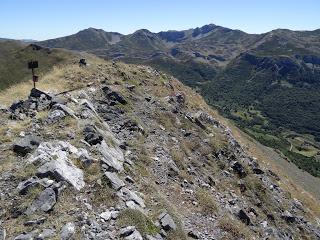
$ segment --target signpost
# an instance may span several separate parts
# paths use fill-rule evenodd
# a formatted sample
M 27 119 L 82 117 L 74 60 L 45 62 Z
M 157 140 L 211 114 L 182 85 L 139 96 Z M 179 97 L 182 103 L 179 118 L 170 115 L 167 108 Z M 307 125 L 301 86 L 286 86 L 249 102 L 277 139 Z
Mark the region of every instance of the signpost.
M 36 82 L 38 82 L 38 76 L 35 75 L 34 70 L 36 68 L 38 68 L 38 61 L 31 61 L 29 62 L 28 63 L 28 69 L 31 69 L 32 71 L 32 77 L 34 85 L 34 88 L 36 88 Z

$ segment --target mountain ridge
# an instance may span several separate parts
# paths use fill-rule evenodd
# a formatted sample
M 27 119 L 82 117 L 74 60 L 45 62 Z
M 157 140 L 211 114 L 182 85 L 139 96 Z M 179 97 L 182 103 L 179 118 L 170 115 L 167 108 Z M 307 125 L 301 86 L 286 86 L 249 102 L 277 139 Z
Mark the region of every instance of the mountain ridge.
M 317 239 L 320 235 L 317 223 L 318 201 L 313 201 L 282 173 L 278 175 L 263 157 L 252 155 L 247 151 L 246 142 L 242 143 L 220 116 L 209 107 L 200 95 L 171 76 L 148 66 L 108 61 L 88 56 L 88 65 L 84 67 L 74 63 L 65 64 L 48 72 L 39 83 L 38 89 L 32 89 L 29 96 L 25 98 L 11 91 L 5 92 L 0 96 L 13 101 L 13 94 L 20 100 L 0 109 L 0 151 L 0 187 L 2 194 L 0 200 L 0 233 L 10 239 L 43 238 L 62 238 L 66 236 L 78 239 L 144 239 L 171 240 L 212 239 L 305 238 Z M 19 83 L 13 90 L 17 93 L 28 94 L 25 87 L 28 83 Z
M 320 131 L 319 124 L 320 120 L 318 99 L 320 66 L 320 33 L 319 29 L 312 31 L 293 31 L 285 29 L 278 29 L 262 34 L 251 34 L 211 24 L 196 28 L 180 31 L 170 31 L 155 33 L 145 30 L 139 30 L 131 34 L 118 36 L 114 44 L 110 44 L 103 36 L 108 35 L 102 30 L 85 30 L 79 35 L 72 35 L 64 45 L 65 37 L 51 42 L 42 41 L 38 44 L 48 47 L 64 47 L 74 50 L 87 51 L 100 57 L 110 60 L 119 60 L 130 63 L 150 65 L 176 77 L 186 84 L 195 88 L 204 96 L 208 103 L 215 106 L 226 116 L 234 120 L 248 133 L 266 145 L 277 148 L 297 165 L 315 176 L 320 176 L 320 148 L 316 147 L 320 140 Z

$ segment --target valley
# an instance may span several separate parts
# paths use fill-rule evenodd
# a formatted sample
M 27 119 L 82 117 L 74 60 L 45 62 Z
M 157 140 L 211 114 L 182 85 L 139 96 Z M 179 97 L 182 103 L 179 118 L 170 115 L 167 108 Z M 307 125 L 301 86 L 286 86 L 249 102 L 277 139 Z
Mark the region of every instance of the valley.
M 170 31 L 155 33 L 143 29 L 127 35 L 90 28 L 68 37 L 43 41 L 38 44 L 48 47 L 64 48 L 89 52 L 106 59 L 122 61 L 137 64 L 146 64 L 171 74 L 187 85 L 192 87 L 202 94 L 208 103 L 218 109 L 225 116 L 233 120 L 242 129 L 265 145 L 279 150 L 299 167 L 315 176 L 319 176 L 320 172 L 319 154 L 320 120 L 320 81 L 320 40 L 320 31 L 292 31 L 284 29 L 278 29 L 262 34 L 248 34 L 239 30 L 234 30 L 210 24 L 202 27 L 183 31 Z M 303 139 L 301 144 L 284 137 L 289 132 L 293 132 L 302 136 L 310 136 Z M 311 136 L 311 146 L 306 148 L 300 145 L 308 145 Z

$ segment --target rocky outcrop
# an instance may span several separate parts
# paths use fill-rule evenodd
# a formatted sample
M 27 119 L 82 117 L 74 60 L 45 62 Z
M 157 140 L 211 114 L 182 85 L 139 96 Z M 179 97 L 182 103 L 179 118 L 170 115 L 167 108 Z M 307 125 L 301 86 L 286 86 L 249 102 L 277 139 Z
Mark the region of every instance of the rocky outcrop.
M 116 173 L 112 172 L 105 172 L 104 174 L 106 177 L 108 182 L 110 183 L 111 187 L 115 189 L 115 190 L 119 190 L 126 185 L 125 184 L 121 179 L 120 179 Z
M 123 170 L 124 156 L 122 151 L 119 147 L 115 146 L 111 146 L 104 141 L 102 141 L 100 145 L 99 143 L 97 146 L 98 151 L 100 152 L 102 157 L 101 160 L 104 164 L 106 164 L 107 169 L 108 169 L 120 172 Z
M 30 215 L 34 213 L 39 211 L 42 212 L 49 212 L 53 208 L 56 203 L 56 195 L 55 191 L 51 188 L 48 188 L 39 194 L 39 195 L 32 203 L 29 207 L 25 213 L 28 215 Z
M 66 142 L 59 141 L 57 142 L 43 142 L 29 159 L 29 162 L 35 164 L 41 164 L 37 171 L 37 176 L 42 178 L 46 177 L 50 177 L 58 181 L 66 181 L 72 185 L 75 189 L 79 190 L 84 187 L 85 184 L 83 175 L 83 171 L 75 166 L 68 157 L 71 154 L 79 155 L 78 149 Z
M 40 139 L 38 137 L 32 136 L 25 136 L 24 138 L 18 139 L 14 145 L 13 146 L 13 151 L 17 153 L 19 155 L 24 156 L 29 153 L 31 152 L 38 147 L 40 143 Z
M 177 227 L 174 221 L 170 215 L 166 213 L 162 213 L 159 217 L 159 221 L 162 227 L 165 231 L 174 230 L 177 228 Z
M 232 131 L 210 114 L 210 109 L 189 90 L 174 79 L 150 68 L 136 66 L 129 71 L 130 66 L 120 67 L 115 63 L 107 67 L 103 64 L 98 66 L 93 76 L 80 79 L 99 79 L 96 84 L 87 84 L 81 89 L 62 94 L 63 101 L 51 100 L 47 111 L 35 110 L 39 117 L 24 115 L 30 123 L 21 136 L 39 136 L 43 140 L 24 156 L 18 156 L 10 149 L 11 143 L 1 144 L 0 165 L 4 156 L 12 162 L 0 166 L 0 225 L 7 230 L 10 239 L 43 239 L 47 238 L 76 239 L 139 239 L 155 240 L 178 239 L 249 239 L 253 236 L 259 239 L 317 238 L 319 234 L 310 211 L 305 204 L 293 198 L 281 188 L 280 178 L 257 159 L 249 155 L 233 135 Z M 5 113 L 7 120 L 0 116 L 0 121 L 12 126 L 20 120 L 10 118 L 11 113 Z M 128 105 L 115 95 L 110 92 L 118 92 Z
M 61 228 L 60 239 L 63 240 L 67 240 L 72 239 L 73 234 L 74 236 L 75 230 L 75 224 L 71 222 L 70 222 L 63 226 L 62 230 Z

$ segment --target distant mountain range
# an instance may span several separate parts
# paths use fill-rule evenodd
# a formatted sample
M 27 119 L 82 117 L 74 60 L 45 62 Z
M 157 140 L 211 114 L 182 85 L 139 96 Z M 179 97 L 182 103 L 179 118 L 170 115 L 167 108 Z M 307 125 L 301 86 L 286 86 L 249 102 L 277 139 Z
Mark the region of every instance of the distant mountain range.
M 106 59 L 119 60 L 131 63 L 150 65 L 173 75 L 178 78 L 184 83 L 195 88 L 206 98 L 207 102 L 216 107 L 227 116 L 233 119 L 248 133 L 267 145 L 277 148 L 299 166 L 316 176 L 320 176 L 319 148 L 320 136 L 320 29 L 312 31 L 293 31 L 285 29 L 278 29 L 262 34 L 249 34 L 239 30 L 235 30 L 211 24 L 202 27 L 181 31 L 166 31 L 155 33 L 142 29 L 128 35 L 91 28 L 79 32 L 70 36 L 38 42 L 39 45 L 52 48 L 62 48 L 89 52 Z

